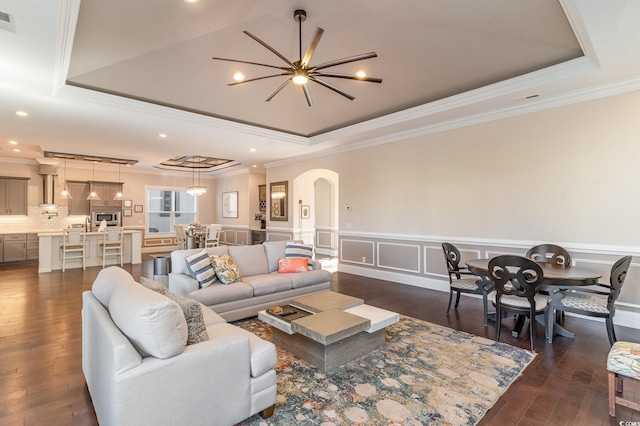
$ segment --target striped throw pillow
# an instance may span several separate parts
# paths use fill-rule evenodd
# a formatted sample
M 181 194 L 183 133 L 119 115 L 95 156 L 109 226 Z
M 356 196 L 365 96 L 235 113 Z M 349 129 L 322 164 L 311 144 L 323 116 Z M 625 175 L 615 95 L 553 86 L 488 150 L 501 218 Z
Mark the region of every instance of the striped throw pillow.
M 216 281 L 216 277 L 215 272 L 211 264 L 210 258 L 206 250 L 202 250 L 202 251 L 193 255 L 185 257 L 187 268 L 191 276 L 197 280 L 199 284 L 199 288 L 204 288 L 209 286 Z
M 313 247 L 312 245 L 307 245 L 300 243 L 290 242 L 286 242 L 285 249 L 285 257 L 300 257 L 308 259 L 308 267 L 312 269 Z

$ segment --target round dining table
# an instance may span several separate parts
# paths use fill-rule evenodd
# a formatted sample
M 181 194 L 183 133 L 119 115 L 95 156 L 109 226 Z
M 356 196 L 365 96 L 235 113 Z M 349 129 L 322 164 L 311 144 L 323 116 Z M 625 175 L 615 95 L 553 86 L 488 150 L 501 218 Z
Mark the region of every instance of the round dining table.
M 567 287 L 568 286 L 583 286 L 596 284 L 602 276 L 600 272 L 591 270 L 586 268 L 571 266 L 566 266 L 542 262 L 537 262 L 543 270 L 543 285 L 552 287 L 557 286 Z M 469 260 L 465 262 L 471 272 L 485 279 L 489 279 L 488 263 L 492 259 L 486 258 Z M 575 334 L 566 329 L 556 322 L 554 325 L 554 333 L 566 337 L 575 338 Z M 524 319 L 520 318 L 514 332 L 514 336 L 518 335 Z

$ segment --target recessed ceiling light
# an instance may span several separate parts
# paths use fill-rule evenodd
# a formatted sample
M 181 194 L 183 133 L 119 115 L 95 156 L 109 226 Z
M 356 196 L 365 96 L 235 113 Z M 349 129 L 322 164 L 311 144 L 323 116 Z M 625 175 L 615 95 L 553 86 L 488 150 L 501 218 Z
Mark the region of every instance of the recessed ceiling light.
M 24 111 L 18 110 L 19 111 L 15 111 L 15 114 L 19 116 L 24 117 L 28 116 L 28 113 Z
M 256 149 L 254 148 L 250 148 L 250 152 L 256 152 Z
M 19 143 L 13 140 L 10 140 L 8 143 L 12 145 L 16 145 Z
M 198 0 L 183 0 L 187 3 L 194 3 L 200 1 Z
M 254 165 L 251 166 L 254 168 L 256 168 L 258 166 L 254 164 Z
M 246 77 L 245 74 L 239 71 L 236 71 L 233 75 L 233 80 L 237 82 L 244 81 Z
M 21 152 L 21 150 L 16 148 L 12 150 L 15 152 Z
M 367 75 L 365 71 L 363 70 L 361 70 L 356 72 L 356 77 L 361 78 L 365 78 Z
M 157 135 L 161 138 L 167 138 L 167 134 L 163 133 L 159 133 L 161 134 Z

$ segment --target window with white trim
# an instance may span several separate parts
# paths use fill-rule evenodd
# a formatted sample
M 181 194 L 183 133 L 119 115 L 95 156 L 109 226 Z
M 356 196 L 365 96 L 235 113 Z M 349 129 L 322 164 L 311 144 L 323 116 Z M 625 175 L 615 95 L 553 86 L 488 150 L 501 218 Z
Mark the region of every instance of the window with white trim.
M 149 235 L 172 233 L 174 232 L 174 225 L 183 224 L 188 224 L 196 220 L 197 216 L 197 198 L 190 195 L 185 191 L 179 191 L 168 189 L 147 189 L 147 219 L 146 230 Z

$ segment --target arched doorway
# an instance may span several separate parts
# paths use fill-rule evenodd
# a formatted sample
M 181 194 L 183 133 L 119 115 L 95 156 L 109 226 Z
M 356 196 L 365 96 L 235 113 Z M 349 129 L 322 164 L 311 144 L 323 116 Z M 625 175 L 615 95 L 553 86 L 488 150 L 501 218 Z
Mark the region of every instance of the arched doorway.
M 314 169 L 303 173 L 294 179 L 293 191 L 294 217 L 293 225 L 295 237 L 309 243 L 314 244 L 316 254 L 334 257 L 338 255 L 337 241 L 339 204 L 339 173 L 326 169 Z

